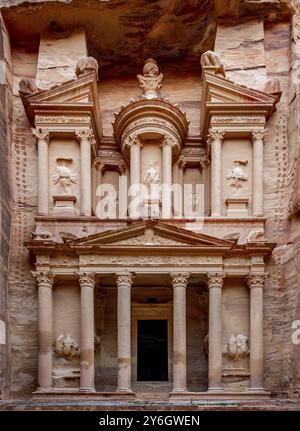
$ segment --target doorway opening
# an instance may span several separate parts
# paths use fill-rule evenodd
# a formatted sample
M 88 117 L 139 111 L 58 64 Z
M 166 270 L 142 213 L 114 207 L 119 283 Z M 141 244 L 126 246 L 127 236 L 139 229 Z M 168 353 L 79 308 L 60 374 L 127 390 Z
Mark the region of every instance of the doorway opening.
M 137 381 L 168 381 L 168 320 L 138 320 L 137 335 Z

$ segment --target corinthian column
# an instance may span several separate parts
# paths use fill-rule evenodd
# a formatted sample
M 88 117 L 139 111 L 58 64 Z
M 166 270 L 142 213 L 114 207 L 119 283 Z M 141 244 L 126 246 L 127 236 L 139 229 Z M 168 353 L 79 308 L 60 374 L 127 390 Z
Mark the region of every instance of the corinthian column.
M 91 129 L 80 129 L 76 131 L 76 135 L 79 140 L 80 144 L 80 202 L 80 214 L 83 216 L 91 216 L 91 211 L 92 201 L 91 196 L 92 192 L 91 187 L 91 140 L 93 136 Z
M 38 154 L 38 215 L 49 215 L 49 160 L 48 151 L 49 131 L 44 129 L 39 128 L 37 129 L 33 129 L 33 135 L 37 138 Z
M 263 216 L 264 212 L 264 208 L 263 201 L 264 201 L 263 176 L 264 168 L 263 170 L 264 146 L 264 139 L 266 134 L 266 130 L 252 131 L 253 151 L 253 216 Z
M 131 273 L 124 271 L 117 274 L 118 302 L 118 332 L 117 336 L 118 344 L 118 383 L 117 392 L 131 392 L 131 287 L 133 280 L 133 276 Z
M 186 291 L 189 275 L 189 273 L 171 273 L 174 296 L 173 315 L 173 388 L 173 392 L 185 392 L 187 389 L 187 378 L 186 355 Z
M 52 314 L 53 300 L 52 296 L 53 290 L 52 291 L 53 283 L 53 274 L 50 272 L 39 271 L 37 272 L 32 272 L 32 274 L 36 280 L 38 288 L 38 313 L 39 317 L 38 326 L 39 350 L 38 359 L 38 384 L 40 389 L 48 389 L 52 387 L 52 336 L 53 318 Z
M 256 273 L 248 275 L 247 280 L 250 291 L 250 387 L 249 389 L 254 391 L 263 390 L 263 373 L 264 369 L 263 350 L 263 290 L 265 281 L 268 276 L 268 273 Z
M 78 274 L 81 293 L 81 320 L 80 353 L 80 391 L 87 392 L 95 392 L 94 373 L 94 288 L 95 284 L 94 273 L 80 272 Z
M 209 140 L 211 147 L 211 216 L 222 216 L 222 143 L 225 133 L 225 132 L 210 129 L 209 136 Z
M 209 304 L 209 347 L 208 370 L 208 391 L 218 391 L 222 390 L 222 291 L 224 275 L 221 273 L 208 273 Z
M 162 145 L 162 218 L 168 219 L 171 218 L 172 199 L 171 198 L 172 174 L 172 148 L 174 145 L 174 141 L 169 137 L 165 135 Z
M 135 187 L 135 192 L 132 196 L 130 203 L 135 199 L 136 193 L 140 193 L 140 188 L 139 188 L 141 181 L 141 144 L 138 137 L 134 135 L 127 144 L 130 148 L 130 187 Z M 137 205 L 130 205 L 129 210 L 129 218 L 138 218 L 139 214 L 139 211 L 137 211 Z

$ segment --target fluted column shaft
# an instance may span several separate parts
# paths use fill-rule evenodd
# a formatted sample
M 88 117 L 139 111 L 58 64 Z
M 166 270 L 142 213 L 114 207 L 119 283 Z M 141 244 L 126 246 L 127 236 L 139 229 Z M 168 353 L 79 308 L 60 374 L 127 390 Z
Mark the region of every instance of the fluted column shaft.
M 209 347 L 208 370 L 208 391 L 217 391 L 222 390 L 222 295 L 223 279 L 224 277 L 222 273 L 209 273 L 208 276 L 209 302 Z
M 253 149 L 253 216 L 263 216 L 264 212 L 264 194 L 263 181 L 264 183 L 263 174 L 264 170 L 263 166 L 264 150 L 264 140 L 266 131 L 255 131 L 252 133 Z
M 209 139 L 211 146 L 211 216 L 213 217 L 222 215 L 222 143 L 224 136 L 225 132 L 215 131 L 210 131 Z
M 39 316 L 38 325 L 39 350 L 38 359 L 38 385 L 40 389 L 48 389 L 52 387 L 52 341 L 53 319 L 53 276 L 51 272 L 31 272 L 37 281 L 38 291 L 38 312 Z
M 118 332 L 117 336 L 118 346 L 118 381 L 117 392 L 131 392 L 131 287 L 133 280 L 132 274 L 128 272 L 121 272 L 117 274 L 118 304 Z
M 268 275 L 265 273 L 258 273 L 256 274 L 250 274 L 247 278 L 248 284 L 250 291 L 250 390 L 263 390 L 264 357 L 263 340 L 263 293 L 264 283 Z
M 187 273 L 171 273 L 173 288 L 173 337 L 173 392 L 185 392 L 187 389 L 187 380 L 186 345 L 186 291 L 189 274 Z
M 80 391 L 85 392 L 95 392 L 94 373 L 95 364 L 94 366 L 94 290 L 95 282 L 93 273 L 82 272 L 78 273 L 81 293 L 81 314 L 80 359 Z
M 38 129 L 34 129 L 33 133 L 37 140 L 38 152 L 38 215 L 48 215 L 49 213 L 49 152 L 48 148 L 49 132 L 46 130 L 40 128 Z
M 165 137 L 162 146 L 162 218 L 168 219 L 171 218 L 172 201 L 171 196 L 172 196 L 171 192 L 172 180 L 172 151 L 173 141 L 169 138 Z
M 80 200 L 80 214 L 83 216 L 90 216 L 91 214 L 92 201 L 91 174 L 91 145 L 92 133 L 89 129 L 85 130 L 77 130 L 76 134 L 80 142 Z

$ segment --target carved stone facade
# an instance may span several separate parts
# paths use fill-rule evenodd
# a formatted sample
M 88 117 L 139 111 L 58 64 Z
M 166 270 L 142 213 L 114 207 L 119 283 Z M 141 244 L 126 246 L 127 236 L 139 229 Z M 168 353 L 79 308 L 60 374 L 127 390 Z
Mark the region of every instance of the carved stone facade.
M 240 2 L 240 14 L 226 24 L 216 0 L 207 16 L 214 23 L 215 39 L 208 35 L 190 50 L 183 30 L 173 49 L 153 39 L 138 60 L 129 48 L 130 65 L 121 56 L 115 65 L 109 55 L 114 50 L 106 38 L 100 50 L 89 21 L 78 29 L 71 26 L 65 34 L 43 32 L 34 54 L 21 51 L 17 42 L 11 50 L 13 66 L 10 79 L 13 84 L 14 102 L 7 120 L 10 132 L 12 158 L 10 164 L 14 212 L 10 255 L 9 295 L 4 294 L 8 312 L 0 307 L 0 321 L 11 322 L 8 331 L 11 341 L 5 352 L 6 361 L 16 355 L 17 361 L 11 360 L 8 371 L 0 373 L 6 398 L 61 399 L 103 399 L 134 400 L 142 396 L 183 401 L 229 399 L 245 400 L 287 396 L 295 397 L 300 387 L 300 374 L 295 367 L 284 382 L 284 355 L 300 367 L 299 351 L 288 332 L 300 309 L 297 282 L 299 225 L 297 205 L 298 134 L 289 123 L 286 105 L 298 99 L 285 76 L 290 72 L 295 81 L 298 65 L 287 66 L 290 60 L 287 47 L 276 41 L 279 33 L 288 39 L 290 30 L 298 27 L 284 1 L 273 15 L 255 2 Z M 21 21 L 9 7 L 3 11 L 8 28 L 8 40 L 22 34 Z M 158 346 L 155 330 L 158 322 L 165 328 L 163 345 Z M 155 344 L 156 354 L 148 353 L 147 336 Z M 285 46 L 279 57 L 272 51 L 274 45 Z M 153 332 L 143 333 L 143 322 L 149 322 Z M 39 12 L 47 17 L 51 13 L 45 4 Z M 86 46 L 94 53 L 101 52 L 102 57 L 92 58 Z M 255 12 L 255 19 L 245 15 L 245 10 Z M 287 321 L 276 324 L 279 315 Z M 297 50 L 298 38 L 291 39 Z M 28 63 L 36 65 L 26 72 Z M 130 37 L 124 33 L 119 39 Z

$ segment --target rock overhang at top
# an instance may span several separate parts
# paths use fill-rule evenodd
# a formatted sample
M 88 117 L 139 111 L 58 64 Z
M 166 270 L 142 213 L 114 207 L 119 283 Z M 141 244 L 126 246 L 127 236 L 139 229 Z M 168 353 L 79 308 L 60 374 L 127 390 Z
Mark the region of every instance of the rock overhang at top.
M 14 43 L 28 43 L 39 39 L 40 34 L 47 32 L 57 34 L 57 37 L 62 37 L 76 27 L 82 26 L 86 30 L 89 54 L 98 60 L 103 77 L 108 72 L 110 76 L 125 73 L 137 73 L 146 57 L 152 56 L 161 63 L 179 60 L 178 71 L 183 68 L 187 70 L 199 70 L 199 57 L 206 51 L 213 48 L 217 19 L 221 18 L 226 20 L 241 19 L 245 16 L 262 17 L 266 19 L 283 19 L 291 15 L 293 10 L 289 1 L 283 0 L 248 1 L 242 0 L 163 0 L 142 1 L 138 0 L 89 0 L 88 2 L 80 0 L 66 0 L 30 1 L 14 0 L 10 1 L 0 0 L 0 6 L 9 31 L 13 38 Z

